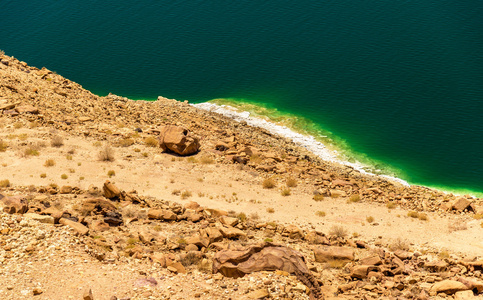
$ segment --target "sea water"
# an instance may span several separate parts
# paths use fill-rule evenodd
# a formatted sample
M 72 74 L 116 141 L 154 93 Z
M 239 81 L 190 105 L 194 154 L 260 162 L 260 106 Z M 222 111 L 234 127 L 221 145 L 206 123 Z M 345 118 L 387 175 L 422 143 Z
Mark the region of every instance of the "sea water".
M 483 193 L 483 121 L 483 17 L 483 2 L 474 0 L 462 1 L 397 0 L 393 1 L 289 1 L 285 0 L 269 1 L 131 1 L 1 0 L 0 5 L 0 49 L 39 68 L 44 66 L 82 85 L 96 94 L 105 95 L 110 92 L 135 99 L 155 99 L 160 95 L 170 98 L 237 107 L 239 111 L 249 111 L 252 116 L 264 117 L 306 136 L 308 143 L 336 151 L 337 159 L 359 164 L 372 171 L 396 176 L 412 184 L 419 184 L 464 193 Z

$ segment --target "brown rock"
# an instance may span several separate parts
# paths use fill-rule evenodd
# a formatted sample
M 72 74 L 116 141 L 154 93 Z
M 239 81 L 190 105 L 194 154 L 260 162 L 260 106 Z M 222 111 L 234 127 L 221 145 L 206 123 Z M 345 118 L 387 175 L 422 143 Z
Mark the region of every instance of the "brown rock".
M 166 258 L 164 254 L 162 253 L 153 253 L 150 258 L 155 262 L 159 263 L 161 266 L 161 267 L 165 268 L 166 266 Z
M 477 291 L 478 294 L 483 293 L 483 282 L 479 281 L 476 281 L 476 279 L 470 279 L 461 277 L 456 280 L 460 282 L 461 282 L 467 286 L 469 290 Z
M 382 264 L 382 261 L 379 255 L 375 254 L 375 255 L 370 256 L 360 260 L 360 263 L 363 265 L 378 265 Z
M 318 262 L 327 262 L 333 260 L 354 260 L 354 250 L 350 248 L 333 246 L 321 248 L 320 246 L 313 249 L 314 253 L 315 259 Z
M 18 113 L 22 114 L 23 113 L 38 114 L 39 112 L 39 110 L 31 105 L 25 104 L 26 105 L 17 106 L 15 109 Z
M 442 261 L 434 261 L 432 262 L 427 262 L 424 264 L 424 268 L 430 271 L 435 272 L 441 272 L 445 271 L 448 265 L 446 262 Z
M 410 259 L 412 257 L 412 253 L 409 252 L 401 249 L 397 249 L 399 250 L 394 251 L 394 255 L 398 257 L 399 259 L 403 260 Z
M 28 202 L 26 198 L 22 196 L 8 196 L 6 197 L 0 198 L 4 205 L 4 209 L 3 207 L 4 212 L 11 214 L 17 213 L 22 214 L 26 213 L 28 210 Z
M 121 196 L 121 191 L 113 184 L 108 180 L 107 179 L 103 186 L 103 192 L 105 197 L 109 199 L 119 198 L 120 194 Z
M 225 225 L 230 226 L 232 227 L 237 225 L 239 221 L 238 218 L 229 217 L 225 216 L 221 216 L 223 217 L 220 217 L 220 222 Z
M 374 266 L 366 265 L 358 265 L 353 268 L 351 273 L 351 277 L 354 278 L 360 279 L 364 279 L 368 277 L 369 272 L 378 272 L 379 270 L 379 268 Z
M 330 243 L 330 242 L 324 234 L 316 231 L 311 231 L 307 233 L 305 237 L 305 240 L 311 244 L 320 244 L 329 245 Z
M 109 230 L 110 227 L 109 224 L 108 224 L 101 220 L 94 220 L 90 225 L 89 223 L 89 228 L 93 229 L 92 230 L 101 232 Z
M 208 237 L 204 237 L 199 234 L 197 234 L 187 238 L 186 241 L 187 244 L 192 244 L 197 246 L 201 248 L 202 247 L 208 247 L 210 244 L 210 240 Z
M 185 209 L 191 209 L 195 210 L 201 206 L 197 203 L 197 202 L 191 201 L 189 202 L 184 205 Z
M 296 226 L 294 225 L 289 225 L 284 228 L 284 232 L 287 233 L 290 238 L 295 239 L 302 239 L 304 235 L 302 230 Z
M 177 220 L 177 215 L 171 211 L 170 210 L 160 209 L 149 209 L 148 214 L 148 218 L 150 219 L 165 220 L 170 221 Z
M 59 193 L 62 194 L 69 194 L 71 193 L 73 189 L 72 186 L 62 186 L 60 189 Z
M 83 300 L 94 300 L 93 293 L 92 295 L 92 290 L 88 288 L 88 289 L 85 290 L 83 296 Z
M 46 215 L 41 215 L 33 213 L 27 213 L 23 215 L 25 216 L 24 217 L 35 220 L 41 223 L 52 224 L 56 223 L 55 222 L 54 218 L 52 216 Z
M 190 155 L 198 152 L 200 147 L 199 139 L 196 137 L 190 135 L 188 130 L 184 128 L 177 126 L 171 125 L 167 125 L 160 128 L 160 135 L 159 139 L 160 145 L 163 151 L 169 151 L 174 152 L 180 155 Z
M 228 212 L 222 210 L 214 209 L 205 209 L 205 212 L 210 216 L 215 217 L 219 217 L 228 215 Z
M 82 235 L 84 235 L 88 233 L 89 229 L 85 226 L 80 223 L 67 219 L 63 218 L 62 217 L 59 221 L 59 223 L 70 227 L 76 231 L 78 233 Z
M 459 291 L 464 291 L 469 289 L 466 285 L 458 281 L 452 280 L 444 280 L 434 284 L 431 288 L 431 292 L 441 293 L 445 293 L 449 295 L 451 295 Z
M 186 246 L 185 249 L 188 252 L 193 251 L 197 251 L 199 250 L 197 246 L 193 244 L 190 244 Z
M 223 240 L 223 236 L 219 229 L 213 227 L 209 227 L 204 230 L 202 230 L 201 234 L 204 235 L 205 235 L 209 238 L 210 244 L 216 242 L 222 241 Z
M 454 299 L 457 300 L 467 300 L 475 299 L 479 298 L 475 296 L 473 292 L 474 291 L 468 290 L 466 291 L 460 291 L 455 293 L 454 295 Z
M 247 298 L 250 299 L 264 299 L 270 297 L 270 294 L 267 289 L 260 289 L 255 291 L 254 291 L 247 294 Z
M 237 238 L 246 236 L 246 233 L 243 231 L 239 229 L 232 227 L 220 227 L 220 230 L 223 236 L 223 237 L 231 239 L 233 238 Z
M 311 273 L 306 265 L 304 257 L 298 252 L 292 249 L 267 243 L 261 245 L 257 245 L 241 248 L 238 250 L 223 250 L 216 253 L 213 259 L 213 269 L 214 273 L 219 272 L 225 276 L 236 278 L 241 277 L 246 274 L 265 270 L 269 271 L 280 270 L 285 271 L 292 274 L 296 272 L 307 273 Z
M 169 270 L 175 273 L 187 273 L 186 269 L 185 268 L 181 263 L 177 262 L 174 262 L 170 264 L 169 263 L 168 268 Z
M 33 292 L 33 295 L 39 295 L 43 293 L 42 289 L 38 288 L 34 288 L 32 292 Z
M 466 209 L 471 205 L 471 201 L 463 197 L 461 197 L 457 199 L 451 204 L 451 208 L 460 212 L 464 211 Z
M 82 210 L 87 213 L 89 212 L 93 212 L 95 214 L 101 214 L 105 215 L 107 213 L 111 211 L 116 211 L 117 209 L 115 205 L 109 200 L 108 200 L 101 198 L 91 198 L 83 201 L 82 206 Z

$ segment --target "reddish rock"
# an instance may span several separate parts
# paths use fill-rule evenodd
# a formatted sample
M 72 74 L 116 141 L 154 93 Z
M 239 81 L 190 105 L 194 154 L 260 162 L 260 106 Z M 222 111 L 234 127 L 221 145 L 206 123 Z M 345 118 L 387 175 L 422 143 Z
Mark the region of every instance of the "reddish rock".
M 4 212 L 11 214 L 17 213 L 22 214 L 26 213 L 28 210 L 28 202 L 26 198 L 22 196 L 8 196 L 6 197 L 0 198 L 4 205 L 4 209 L 3 207 Z
M 220 230 L 223 236 L 223 237 L 231 239 L 236 238 L 242 237 L 246 236 L 246 233 L 243 231 L 239 229 L 232 227 L 220 227 Z
M 177 220 L 177 215 L 171 211 L 170 210 L 160 209 L 149 209 L 148 214 L 148 218 L 150 219 L 165 220 L 169 221 L 173 221 Z
M 305 236 L 305 240 L 311 244 L 318 244 L 329 245 L 330 243 L 330 242 L 324 234 L 316 231 L 309 231 Z
M 119 198 L 120 194 L 121 196 L 121 191 L 113 184 L 108 180 L 107 179 L 103 186 L 103 193 L 106 198 L 110 199 Z
M 454 210 L 461 212 L 470 207 L 471 203 L 471 201 L 463 197 L 461 197 L 452 202 L 451 207 Z
M 189 134 L 189 132 L 187 129 L 177 126 L 171 125 L 167 125 L 160 128 L 160 132 L 159 143 L 163 151 L 169 151 L 174 152 L 180 155 L 190 155 L 198 152 L 200 147 L 199 139 Z
M 82 202 L 82 210 L 87 213 L 89 212 L 93 212 L 95 214 L 103 214 L 103 215 L 111 211 L 116 211 L 117 209 L 115 205 L 109 200 L 108 200 L 101 198 L 89 198 L 91 199 L 87 199 Z
M 238 218 L 229 217 L 225 216 L 221 216 L 223 217 L 220 217 L 220 222 L 225 225 L 230 226 L 232 227 L 237 225 L 239 221 Z
M 451 295 L 459 291 L 464 291 L 469 289 L 466 285 L 458 281 L 452 280 L 444 280 L 434 284 L 431 288 L 430 292 L 441 293 L 445 293 L 449 295 Z
M 320 247 L 315 247 L 313 251 L 314 251 L 315 260 L 318 262 L 327 262 L 333 260 L 354 260 L 354 250 L 350 248 L 332 246 L 323 248 L 319 246 Z
M 363 265 L 378 265 L 382 264 L 382 261 L 379 255 L 375 254 L 375 255 L 370 256 L 362 259 L 358 262 Z
M 62 218 L 59 221 L 59 223 L 70 227 L 75 231 L 81 235 L 84 235 L 88 233 L 89 229 L 85 226 L 80 223 L 68 219 Z

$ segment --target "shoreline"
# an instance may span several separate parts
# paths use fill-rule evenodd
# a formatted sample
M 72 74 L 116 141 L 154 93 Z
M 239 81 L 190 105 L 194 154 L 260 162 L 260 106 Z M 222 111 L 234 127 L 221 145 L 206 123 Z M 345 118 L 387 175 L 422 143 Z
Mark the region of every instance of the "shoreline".
M 449 194 L 453 194 L 457 196 L 469 195 L 476 198 L 481 197 L 481 192 L 463 189 L 446 188 L 442 187 L 419 184 L 413 184 L 403 179 L 393 176 L 385 174 L 377 174 L 373 172 L 367 171 L 367 169 L 373 169 L 373 166 L 364 164 L 358 161 L 352 162 L 340 158 L 341 153 L 335 149 L 331 149 L 316 139 L 313 135 L 300 133 L 284 125 L 280 125 L 273 121 L 267 116 L 269 121 L 257 116 L 248 111 L 244 111 L 230 105 L 224 104 L 219 104 L 208 102 L 202 102 L 200 103 L 190 103 L 191 106 L 207 111 L 217 113 L 239 122 L 246 122 L 247 125 L 264 129 L 272 133 L 288 139 L 297 145 L 306 149 L 325 161 L 330 163 L 334 163 L 353 168 L 363 174 L 382 178 L 390 181 L 395 182 L 407 187 L 416 186 L 437 190 Z

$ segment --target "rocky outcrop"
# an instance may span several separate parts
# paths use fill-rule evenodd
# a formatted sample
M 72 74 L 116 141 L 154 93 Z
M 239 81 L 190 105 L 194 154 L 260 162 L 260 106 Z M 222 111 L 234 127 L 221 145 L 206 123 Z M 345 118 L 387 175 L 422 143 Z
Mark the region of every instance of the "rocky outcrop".
M 200 143 L 198 138 L 191 135 L 188 130 L 182 127 L 172 125 L 163 126 L 160 130 L 159 143 L 163 151 L 168 151 L 176 153 L 183 156 L 190 155 L 198 152 L 200 148 Z
M 216 253 L 213 262 L 213 273 L 219 272 L 225 276 L 236 278 L 255 272 L 264 271 L 270 271 L 281 270 L 297 276 L 304 284 L 308 285 L 316 299 L 321 299 L 322 296 L 318 282 L 312 276 L 305 262 L 305 259 L 301 253 L 289 248 L 269 243 L 245 247 L 235 250 L 223 250 Z

